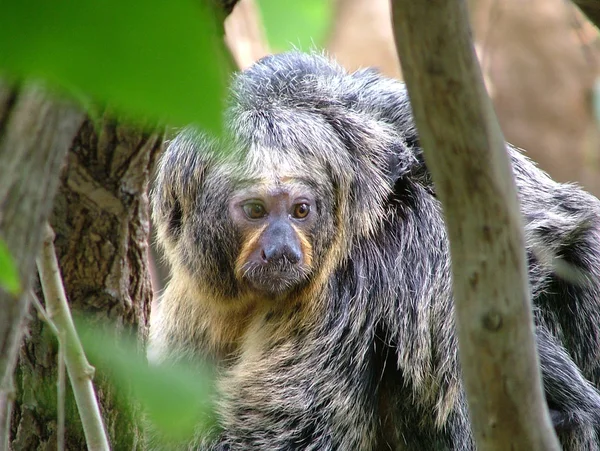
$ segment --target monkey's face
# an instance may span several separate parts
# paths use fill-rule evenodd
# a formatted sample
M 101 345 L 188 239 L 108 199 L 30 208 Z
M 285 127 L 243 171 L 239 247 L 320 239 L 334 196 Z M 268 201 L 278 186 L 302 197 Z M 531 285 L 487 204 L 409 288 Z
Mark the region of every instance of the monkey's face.
M 313 254 L 310 236 L 319 214 L 315 197 L 307 186 L 295 180 L 289 180 L 268 186 L 253 184 L 234 193 L 228 205 L 229 213 L 233 223 L 243 240 L 235 264 L 235 272 L 237 280 L 263 295 L 274 296 L 282 295 L 305 282 L 311 274 Z

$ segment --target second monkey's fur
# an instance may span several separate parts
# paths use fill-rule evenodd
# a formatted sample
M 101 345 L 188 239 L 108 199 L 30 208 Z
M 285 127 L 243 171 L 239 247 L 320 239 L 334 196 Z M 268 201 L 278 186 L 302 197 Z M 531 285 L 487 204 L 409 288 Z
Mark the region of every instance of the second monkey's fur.
M 228 139 L 216 140 L 187 129 L 171 142 L 161 162 L 152 202 L 159 239 L 173 270 L 151 330 L 151 357 L 156 361 L 200 356 L 218 362 L 222 435 L 215 441 L 201 444 L 202 449 L 260 450 L 470 450 L 474 448 L 460 372 L 453 316 L 450 264 L 447 235 L 439 202 L 422 156 L 404 85 L 367 69 L 349 74 L 325 57 L 294 52 L 265 58 L 236 78 L 227 115 Z M 535 307 L 536 332 L 546 396 L 561 442 L 566 450 L 598 450 L 600 359 L 600 202 L 575 186 L 556 183 L 509 145 L 525 225 L 531 292 Z M 295 193 L 314 200 L 310 225 L 296 231 L 303 268 L 290 276 L 286 265 L 260 279 L 241 270 L 259 246 L 263 229 L 247 229 L 235 216 L 235 199 L 250 195 L 258 198 Z M 563 278 L 553 272 L 564 262 L 580 276 Z M 277 277 L 280 273 L 291 286 L 274 282 Z

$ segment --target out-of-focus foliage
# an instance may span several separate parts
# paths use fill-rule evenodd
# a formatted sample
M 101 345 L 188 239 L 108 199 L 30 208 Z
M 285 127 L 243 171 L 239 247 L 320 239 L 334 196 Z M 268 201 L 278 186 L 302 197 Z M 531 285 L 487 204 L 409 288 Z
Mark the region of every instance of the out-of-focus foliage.
M 222 99 L 230 70 L 218 22 L 219 18 L 206 0 L 149 0 L 142 3 L 130 0 L 105 0 L 98 2 L 74 2 L 33 0 L 27 1 L 6 0 L 0 3 L 0 72 L 12 76 L 42 79 L 86 102 L 87 96 L 92 96 L 93 101 L 105 102 L 127 114 L 146 118 L 163 119 L 175 125 L 197 123 L 217 133 L 220 129 Z
M 333 13 L 332 1 L 328 0 L 257 0 L 269 43 L 274 52 L 281 52 L 294 47 L 305 51 L 314 48 L 322 48 L 327 37 Z
M 112 336 L 88 324 L 80 319 L 76 324 L 87 356 L 91 363 L 106 370 L 113 384 L 127 403 L 136 402 L 141 406 L 147 419 L 153 424 L 153 428 L 169 441 L 185 441 L 190 439 L 196 434 L 206 435 L 217 429 L 213 403 L 214 397 L 213 375 L 210 366 L 199 362 L 195 365 L 169 364 L 158 366 L 149 366 L 135 339 L 122 339 L 116 342 Z M 128 397 L 133 396 L 133 400 Z
M 168 122 L 171 126 L 195 123 L 215 133 L 220 132 L 223 98 L 231 69 L 231 60 L 224 47 L 220 14 L 215 13 L 209 0 L 136 1 L 128 0 L 103 0 L 98 2 L 26 1 L 0 0 L 0 77 L 34 79 L 71 96 L 85 105 L 97 103 L 105 104 L 127 116 Z M 114 336 L 84 326 L 80 329 L 86 352 L 91 362 L 112 379 L 115 388 L 122 391 L 128 404 L 130 393 L 142 408 L 146 416 L 165 437 L 183 441 L 192 435 L 215 429 L 212 377 L 210 369 L 206 365 L 149 367 L 135 340 L 115 342 Z M 21 289 L 18 273 L 4 242 L 0 241 L 0 288 L 18 295 Z
M 4 241 L 0 240 L 0 288 L 5 290 L 13 295 L 18 296 L 21 290 L 20 280 L 16 266 L 12 257 Z

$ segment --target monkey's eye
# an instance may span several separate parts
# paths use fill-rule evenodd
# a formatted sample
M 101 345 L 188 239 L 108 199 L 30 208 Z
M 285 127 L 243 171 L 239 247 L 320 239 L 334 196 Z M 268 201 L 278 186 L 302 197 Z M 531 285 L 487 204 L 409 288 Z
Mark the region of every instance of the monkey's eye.
M 266 211 L 263 205 L 259 203 L 245 203 L 242 208 L 249 219 L 258 219 L 262 218 L 266 215 Z
M 294 218 L 298 219 L 302 219 L 306 218 L 310 211 L 310 205 L 305 203 L 299 203 L 294 206 L 293 214 L 292 214 Z

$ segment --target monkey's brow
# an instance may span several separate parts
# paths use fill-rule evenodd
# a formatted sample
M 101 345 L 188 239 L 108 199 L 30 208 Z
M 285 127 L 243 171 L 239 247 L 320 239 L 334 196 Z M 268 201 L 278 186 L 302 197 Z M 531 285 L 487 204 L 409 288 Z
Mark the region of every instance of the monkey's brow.
M 235 186 L 242 189 L 262 186 L 266 188 L 269 187 L 285 185 L 299 185 L 313 188 L 317 183 L 313 180 L 309 178 L 300 176 L 290 176 L 278 177 L 275 176 L 271 177 L 265 177 L 245 178 L 236 180 Z

